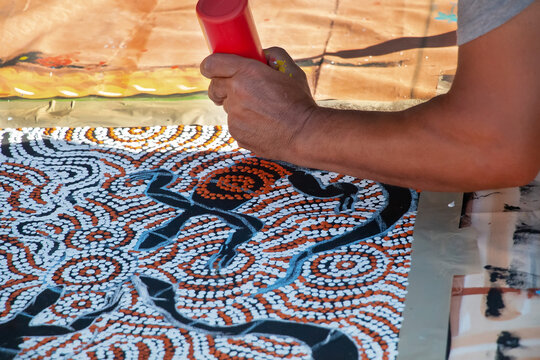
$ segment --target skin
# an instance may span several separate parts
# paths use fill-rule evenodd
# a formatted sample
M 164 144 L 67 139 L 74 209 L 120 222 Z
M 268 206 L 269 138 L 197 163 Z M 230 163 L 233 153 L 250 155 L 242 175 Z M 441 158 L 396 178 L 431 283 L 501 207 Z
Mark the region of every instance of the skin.
M 208 92 L 210 98 L 227 112 L 230 133 L 241 146 L 265 158 L 287 161 L 298 165 L 333 171 L 401 186 L 434 191 L 471 191 L 524 185 L 533 180 L 540 170 L 540 71 L 538 60 L 540 56 L 540 1 L 536 1 L 524 11 L 502 26 L 460 47 L 457 72 L 451 91 L 405 111 L 391 113 L 338 110 L 319 107 L 313 99 L 305 75 L 282 48 L 271 48 L 266 51 L 270 66 L 277 60 L 285 60 L 287 74 L 256 61 L 228 54 L 213 54 L 201 63 L 201 73 L 212 80 Z

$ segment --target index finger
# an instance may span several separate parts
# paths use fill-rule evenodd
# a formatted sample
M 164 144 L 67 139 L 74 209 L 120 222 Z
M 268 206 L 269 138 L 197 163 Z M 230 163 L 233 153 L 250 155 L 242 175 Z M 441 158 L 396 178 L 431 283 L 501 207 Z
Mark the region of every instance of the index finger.
M 208 78 L 219 78 L 217 77 L 225 78 L 232 77 L 238 73 L 242 69 L 258 61 L 231 54 L 216 53 L 209 56 L 203 60 L 200 66 L 200 70 L 202 75 Z

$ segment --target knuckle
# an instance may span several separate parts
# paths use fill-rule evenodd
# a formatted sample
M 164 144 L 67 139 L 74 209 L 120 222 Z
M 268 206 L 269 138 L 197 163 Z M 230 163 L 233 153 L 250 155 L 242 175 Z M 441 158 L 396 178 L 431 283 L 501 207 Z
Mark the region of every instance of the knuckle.
M 210 57 L 205 58 L 200 65 L 200 70 L 203 75 L 207 77 L 210 77 L 212 68 L 213 67 L 212 64 L 213 60 L 212 56 L 208 56 Z
M 231 82 L 231 94 L 233 94 L 235 96 L 242 96 L 245 90 L 245 86 L 244 86 L 243 82 L 237 79 L 237 80 Z
M 213 79 L 210 84 L 208 91 L 211 96 L 217 99 L 221 99 L 221 100 L 227 97 L 227 89 L 223 81 L 218 79 Z
M 214 100 L 215 96 L 216 98 L 215 91 L 215 86 L 214 82 L 211 82 L 208 88 L 208 95 L 210 99 Z
M 250 61 L 251 62 L 246 62 L 242 69 L 245 74 L 249 76 L 252 76 L 258 73 L 259 65 L 258 63 Z
M 286 52 L 283 48 L 275 46 L 271 47 L 267 49 L 268 52 L 277 53 L 282 53 Z
M 230 113 L 230 109 L 229 102 L 226 98 L 225 100 L 223 100 L 221 105 L 223 105 L 223 107 L 224 111 L 228 114 Z
M 233 116 L 232 117 L 229 113 L 228 120 L 228 129 L 231 136 L 238 142 L 240 141 L 241 143 L 241 133 L 234 123 L 235 123 Z

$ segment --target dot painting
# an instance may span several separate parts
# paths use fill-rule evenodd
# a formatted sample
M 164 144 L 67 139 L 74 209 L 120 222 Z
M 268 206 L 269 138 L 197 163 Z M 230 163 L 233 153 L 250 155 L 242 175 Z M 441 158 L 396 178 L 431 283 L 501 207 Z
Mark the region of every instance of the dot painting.
M 0 358 L 45 359 L 61 357 L 83 359 L 396 359 L 398 336 L 402 320 L 418 195 L 414 191 L 366 180 L 255 157 L 237 145 L 224 127 L 215 126 L 169 126 L 132 128 L 29 128 L 0 130 L 0 240 Z

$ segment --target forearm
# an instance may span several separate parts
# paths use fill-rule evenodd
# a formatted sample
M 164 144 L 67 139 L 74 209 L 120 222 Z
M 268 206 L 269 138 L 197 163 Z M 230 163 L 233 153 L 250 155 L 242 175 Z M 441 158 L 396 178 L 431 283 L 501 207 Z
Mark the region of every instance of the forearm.
M 462 191 L 523 185 L 534 179 L 540 168 L 540 107 L 538 103 L 540 92 L 538 67 L 540 24 L 537 20 L 540 13 L 540 2 L 536 2 L 525 11 L 502 26 L 479 38 L 460 47 L 457 72 L 450 92 L 409 110 L 396 113 L 349 112 L 333 110 L 322 110 L 315 112 L 296 139 L 289 157 L 301 165 L 322 168 L 399 185 L 431 190 Z
M 262 157 L 290 162 L 299 165 L 333 171 L 396 185 L 435 191 L 467 191 L 523 185 L 534 179 L 540 168 L 540 109 L 538 102 L 540 91 L 538 68 L 540 24 L 537 20 L 540 12 L 540 1 L 504 25 L 477 39 L 460 47 L 458 58 L 459 66 L 450 92 L 403 112 L 365 112 L 324 109 L 317 107 L 312 98 L 305 75 L 284 50 L 273 48 L 267 51 L 270 65 L 273 58 L 286 62 L 289 74 L 284 74 L 259 62 L 226 54 L 215 54 L 206 59 L 201 66 L 202 73 L 212 80 L 208 95 L 217 105 L 223 105 L 228 115 L 229 131 L 239 145 Z
M 489 124 L 492 119 L 480 119 L 482 115 L 459 107 L 450 93 L 420 105 L 401 112 L 373 112 L 347 111 L 321 108 L 315 111 L 293 144 L 291 151 L 283 153 L 286 160 L 305 166 L 336 171 L 342 173 L 397 185 L 435 191 L 466 191 L 492 187 L 510 186 L 514 181 L 511 166 L 506 175 L 498 174 L 498 165 L 491 162 L 499 161 L 505 164 L 522 164 L 514 158 L 517 153 L 504 140 L 504 128 L 494 131 L 496 124 L 482 127 L 483 123 Z M 509 139 L 516 138 L 514 134 L 508 134 Z

